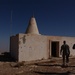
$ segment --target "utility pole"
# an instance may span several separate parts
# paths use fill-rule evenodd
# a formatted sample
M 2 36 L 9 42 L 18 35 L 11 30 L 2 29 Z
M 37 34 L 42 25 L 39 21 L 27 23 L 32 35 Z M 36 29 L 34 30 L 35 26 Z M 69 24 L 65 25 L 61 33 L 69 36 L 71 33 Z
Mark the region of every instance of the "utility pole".
M 10 37 L 12 34 L 12 9 L 11 11 L 10 22 Z

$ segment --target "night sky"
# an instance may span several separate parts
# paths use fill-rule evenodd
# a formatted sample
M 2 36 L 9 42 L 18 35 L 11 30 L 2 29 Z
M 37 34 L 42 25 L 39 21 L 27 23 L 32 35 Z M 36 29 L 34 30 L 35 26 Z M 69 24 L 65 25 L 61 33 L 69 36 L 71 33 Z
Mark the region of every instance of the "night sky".
M 74 38 L 75 34 L 75 0 L 0 0 L 0 51 L 8 51 L 9 49 L 9 45 L 10 37 L 11 35 L 15 35 L 19 33 L 25 33 L 26 29 L 28 25 L 29 20 L 34 13 L 34 16 L 36 19 L 38 27 L 40 34 L 44 35 L 48 35 L 63 36 L 73 36 Z M 11 10 L 12 12 L 12 26 L 11 23 Z

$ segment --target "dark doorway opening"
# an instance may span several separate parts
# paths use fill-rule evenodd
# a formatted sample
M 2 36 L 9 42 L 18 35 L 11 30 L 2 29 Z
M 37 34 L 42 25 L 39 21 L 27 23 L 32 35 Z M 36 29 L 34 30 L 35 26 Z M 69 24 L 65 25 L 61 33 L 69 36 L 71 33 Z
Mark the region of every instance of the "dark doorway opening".
M 51 56 L 54 57 L 59 57 L 59 42 L 55 41 L 54 41 L 52 42 L 51 43 Z

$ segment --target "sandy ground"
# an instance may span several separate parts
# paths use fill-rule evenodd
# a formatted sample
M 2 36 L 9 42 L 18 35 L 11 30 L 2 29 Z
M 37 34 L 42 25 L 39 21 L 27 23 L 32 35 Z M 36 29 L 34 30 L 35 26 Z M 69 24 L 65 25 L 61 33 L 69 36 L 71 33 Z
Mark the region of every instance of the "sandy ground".
M 1 54 L 0 57 L 0 75 L 75 75 L 75 58 L 70 58 L 69 66 L 67 67 L 62 67 L 62 59 L 60 58 L 54 58 L 47 60 L 36 61 L 26 62 L 19 62 L 19 63 L 12 61 L 10 57 L 6 54 L 4 55 L 5 54 Z

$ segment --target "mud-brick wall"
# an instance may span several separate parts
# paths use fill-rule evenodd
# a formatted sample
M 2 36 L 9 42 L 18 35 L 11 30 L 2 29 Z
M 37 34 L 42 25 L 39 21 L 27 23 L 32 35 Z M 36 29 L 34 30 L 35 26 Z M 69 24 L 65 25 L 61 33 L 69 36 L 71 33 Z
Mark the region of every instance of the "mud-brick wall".
M 10 51 L 11 55 L 14 59 L 18 60 L 18 35 L 10 37 Z
M 29 34 L 31 35 L 27 34 L 19 34 L 19 61 L 28 61 L 35 60 L 48 59 L 49 57 L 48 44 L 48 42 L 47 37 L 39 35 L 35 35 Z

